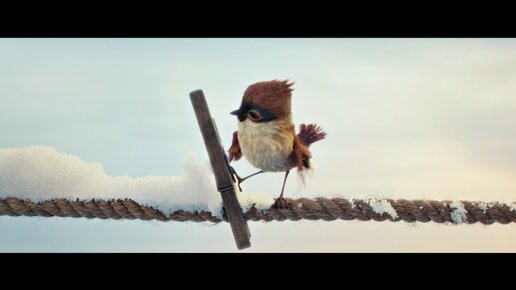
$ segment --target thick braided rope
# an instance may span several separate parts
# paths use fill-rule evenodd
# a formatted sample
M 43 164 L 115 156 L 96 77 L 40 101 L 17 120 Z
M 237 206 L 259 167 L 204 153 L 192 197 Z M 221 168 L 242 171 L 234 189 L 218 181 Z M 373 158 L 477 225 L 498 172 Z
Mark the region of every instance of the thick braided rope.
M 322 198 L 310 199 L 306 198 L 292 199 L 287 198 L 288 208 L 279 209 L 272 207 L 266 210 L 249 209 L 245 214 L 246 220 L 270 222 L 274 220 L 279 221 L 289 220 L 296 221 L 303 219 L 332 221 L 337 219 L 366 221 L 370 220 L 383 221 L 427 222 L 432 221 L 438 223 L 451 223 L 455 222 L 452 217 L 456 208 L 450 207 L 451 201 L 413 200 L 387 200 L 396 212 L 397 217 L 393 217 L 387 213 L 376 213 L 367 200 L 354 200 L 353 203 L 344 198 Z M 189 221 L 198 222 L 209 221 L 215 223 L 227 220 L 224 214 L 222 217 L 214 216 L 209 212 L 191 212 L 180 210 L 168 215 L 151 207 L 141 205 L 130 199 L 118 200 L 106 200 L 72 201 L 64 199 L 56 199 L 35 203 L 31 201 L 14 198 L 0 199 L 0 215 L 18 216 L 69 217 L 78 217 L 108 219 L 133 219 L 171 221 Z M 501 203 L 493 203 L 481 206 L 478 202 L 461 201 L 464 208 L 462 222 L 470 224 L 479 222 L 483 224 L 492 224 L 496 222 L 503 224 L 516 223 L 516 210 L 508 205 Z

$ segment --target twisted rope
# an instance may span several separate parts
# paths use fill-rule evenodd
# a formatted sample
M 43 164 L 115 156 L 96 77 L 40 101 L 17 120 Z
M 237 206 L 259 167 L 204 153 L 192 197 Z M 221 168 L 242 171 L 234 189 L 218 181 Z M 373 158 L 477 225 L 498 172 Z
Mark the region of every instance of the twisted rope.
M 454 214 L 462 214 L 461 222 L 470 224 L 479 222 L 483 224 L 492 224 L 496 222 L 501 224 L 516 223 L 516 211 L 506 204 L 498 203 L 492 203 L 482 206 L 477 202 L 461 201 L 465 211 L 457 213 L 457 208 L 450 207 L 451 201 L 411 200 L 386 200 L 396 212 L 397 217 L 393 217 L 387 213 L 376 213 L 367 200 L 354 200 L 353 203 L 344 198 L 322 198 L 310 199 L 306 198 L 292 199 L 287 198 L 288 208 L 279 209 L 272 207 L 264 211 L 252 208 L 245 213 L 245 219 L 255 221 L 282 221 L 286 220 L 297 221 L 303 219 L 332 221 L 337 219 L 366 221 L 370 220 L 381 221 L 388 220 L 394 222 L 402 221 L 409 222 L 421 222 L 452 223 L 457 221 L 452 218 Z M 180 210 L 168 215 L 151 207 L 141 205 L 130 199 L 118 200 L 106 200 L 72 201 L 64 199 L 47 200 L 39 203 L 15 198 L 0 199 L 0 215 L 16 216 L 71 217 L 77 217 L 108 219 L 140 219 L 144 220 L 210 222 L 216 223 L 227 220 L 224 214 L 220 217 L 214 216 L 209 211 L 191 212 Z

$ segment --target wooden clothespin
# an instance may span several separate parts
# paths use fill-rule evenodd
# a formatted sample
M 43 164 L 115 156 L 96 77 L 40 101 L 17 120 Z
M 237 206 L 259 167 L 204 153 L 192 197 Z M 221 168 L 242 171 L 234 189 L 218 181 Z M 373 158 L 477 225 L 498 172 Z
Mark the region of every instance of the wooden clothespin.
M 228 160 L 223 147 L 214 121 L 211 116 L 204 94 L 202 90 L 196 90 L 190 93 L 191 100 L 202 135 L 206 147 L 216 180 L 217 188 L 221 195 L 224 209 L 231 227 L 238 249 L 243 249 L 251 246 L 250 241 L 250 232 L 237 198 L 234 186 L 234 180 L 229 167 Z

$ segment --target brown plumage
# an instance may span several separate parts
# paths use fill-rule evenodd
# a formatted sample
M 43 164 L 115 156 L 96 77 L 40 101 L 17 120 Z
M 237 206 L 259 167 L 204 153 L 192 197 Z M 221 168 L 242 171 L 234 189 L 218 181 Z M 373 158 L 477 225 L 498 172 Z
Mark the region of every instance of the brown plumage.
M 239 130 L 234 132 L 231 146 L 228 151 L 229 155 L 229 161 L 238 160 L 243 156 L 254 166 L 258 168 L 263 172 L 286 172 L 280 197 L 276 200 L 278 206 L 285 206 L 283 196 L 285 182 L 289 172 L 293 168 L 297 168 L 298 172 L 302 178 L 305 171 L 311 169 L 310 160 L 312 156 L 308 148 L 311 144 L 325 138 L 326 133 L 321 128 L 314 124 L 301 124 L 297 136 L 292 121 L 291 106 L 292 82 L 274 80 L 252 84 L 245 90 L 240 108 L 231 113 L 238 116 L 238 124 Z M 242 179 L 237 176 L 241 182 L 247 178 Z
M 294 147 L 295 159 L 297 169 L 303 183 L 304 183 L 304 171 L 313 169 L 310 162 L 311 157 L 311 153 L 308 149 L 312 143 L 316 142 L 325 138 L 326 134 L 320 127 L 314 124 L 305 125 L 301 123 L 299 132 L 296 136 Z

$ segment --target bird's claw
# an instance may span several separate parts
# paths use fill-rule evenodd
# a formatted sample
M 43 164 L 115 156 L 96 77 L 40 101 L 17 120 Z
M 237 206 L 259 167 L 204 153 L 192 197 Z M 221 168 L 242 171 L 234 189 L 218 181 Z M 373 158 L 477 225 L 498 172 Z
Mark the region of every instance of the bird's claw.
M 281 196 L 277 198 L 272 206 L 274 208 L 281 209 L 288 208 L 288 201 L 283 197 Z
M 240 191 L 241 192 L 242 192 L 242 188 L 241 188 L 240 184 L 242 180 L 242 178 L 237 174 L 235 169 L 231 166 L 229 166 L 230 172 L 232 176 L 234 182 L 237 182 L 237 185 Z M 236 177 L 236 181 L 235 179 Z

